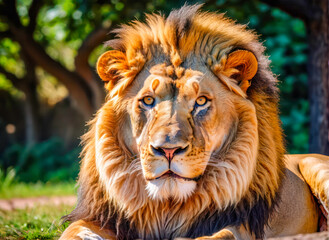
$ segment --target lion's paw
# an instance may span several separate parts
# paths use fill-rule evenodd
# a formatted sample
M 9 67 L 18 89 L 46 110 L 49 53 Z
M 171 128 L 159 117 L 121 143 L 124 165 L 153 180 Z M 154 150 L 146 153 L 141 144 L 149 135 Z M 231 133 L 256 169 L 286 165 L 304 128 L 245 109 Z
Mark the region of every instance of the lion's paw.
M 77 236 L 81 238 L 83 240 L 106 240 L 100 236 L 96 234 L 90 230 L 86 228 L 86 229 L 80 232 Z
M 191 238 L 184 238 L 178 237 L 180 238 L 176 238 L 173 240 L 194 240 Z

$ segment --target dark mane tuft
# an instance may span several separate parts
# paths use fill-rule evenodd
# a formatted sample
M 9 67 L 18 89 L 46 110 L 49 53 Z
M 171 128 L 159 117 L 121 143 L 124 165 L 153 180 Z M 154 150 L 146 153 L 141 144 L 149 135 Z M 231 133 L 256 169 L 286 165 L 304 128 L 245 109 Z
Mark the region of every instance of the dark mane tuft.
M 184 6 L 179 9 L 173 10 L 169 15 L 167 18 L 167 21 L 172 23 L 172 25 L 176 27 L 177 38 L 179 38 L 185 35 L 189 30 L 192 24 L 193 18 L 196 16 L 203 4 L 199 4 L 191 5 L 184 4 Z

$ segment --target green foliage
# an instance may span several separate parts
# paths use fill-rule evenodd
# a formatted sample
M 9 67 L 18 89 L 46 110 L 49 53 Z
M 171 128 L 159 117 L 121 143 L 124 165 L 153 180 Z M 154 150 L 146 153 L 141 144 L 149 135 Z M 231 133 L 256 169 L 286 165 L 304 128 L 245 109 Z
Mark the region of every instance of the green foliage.
M 62 216 L 68 214 L 72 210 L 73 206 L 56 206 L 56 208 L 50 205 L 46 206 L 36 207 L 31 209 L 10 211 L 10 213 L 0 211 L 0 239 L 10 240 L 23 239 L 57 239 L 62 233 L 68 224 L 66 223 L 61 226 L 60 219 Z
M 74 59 L 80 46 L 84 40 L 92 31 L 101 26 L 109 26 L 114 25 L 134 19 L 142 16 L 144 12 L 163 9 L 164 5 L 171 6 L 171 5 L 162 0 L 152 1 L 135 1 L 137 2 L 115 0 L 109 1 L 77 0 L 78 1 L 57 0 L 50 4 L 46 4 L 41 10 L 37 22 L 37 27 L 33 37 L 44 46 L 50 56 L 57 60 L 70 69 L 74 69 Z M 96 48 L 94 55 L 99 56 L 104 50 L 104 48 Z M 92 57 L 91 65 L 94 67 L 97 57 Z
M 19 45 L 8 38 L 3 38 L 5 39 L 0 40 L 0 64 L 3 68 L 9 72 L 14 73 L 16 76 L 21 77 L 25 72 L 24 66 L 23 66 L 22 62 L 19 57 L 19 52 L 20 48 Z M 13 96 L 16 97 L 20 97 L 21 95 L 19 91 L 13 86 L 12 82 L 7 79 L 4 75 L 0 73 L 0 90 L 4 90 L 8 92 Z
M 64 147 L 60 139 L 54 138 L 47 141 L 42 142 L 30 147 L 24 146 L 26 145 L 17 144 L 10 146 L 4 153 L 0 162 L 2 163 L 4 168 L 11 166 L 14 166 L 19 181 L 34 182 L 41 181 L 46 182 L 50 181 L 53 182 L 74 180 L 77 177 L 79 160 L 78 156 L 81 149 L 77 148 L 67 152 Z

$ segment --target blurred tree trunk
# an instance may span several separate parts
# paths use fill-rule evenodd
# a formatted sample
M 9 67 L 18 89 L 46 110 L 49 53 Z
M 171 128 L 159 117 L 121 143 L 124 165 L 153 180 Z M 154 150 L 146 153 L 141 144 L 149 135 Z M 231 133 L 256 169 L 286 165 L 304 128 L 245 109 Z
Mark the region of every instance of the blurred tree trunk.
M 26 89 L 24 92 L 25 94 L 25 141 L 28 145 L 32 145 L 36 143 L 39 139 L 39 117 L 38 106 L 38 102 L 36 98 L 36 87 L 34 84 L 30 84 Z
M 37 78 L 35 73 L 36 65 L 29 56 L 22 52 L 22 58 L 24 62 L 27 72 L 23 82 L 22 80 L 22 91 L 24 92 L 25 96 L 24 108 L 25 112 L 25 140 L 28 145 L 32 145 L 39 141 L 39 137 L 40 119 L 39 104 L 37 90 L 37 84 L 38 86 Z
M 328 66 L 329 54 L 328 37 L 329 39 L 328 30 L 328 23 L 329 19 L 328 6 L 329 8 L 328 0 L 322 0 L 320 1 L 312 1 L 312 4 L 316 4 L 320 6 L 322 11 L 318 19 L 311 19 L 306 22 L 308 32 L 309 52 L 308 70 L 309 78 L 309 88 L 310 110 L 310 117 L 311 121 L 310 126 L 310 152 L 322 153 L 328 155 L 329 155 L 329 83 Z
M 329 75 L 328 71 L 329 57 L 329 47 L 328 42 L 329 36 L 328 32 L 329 22 L 329 0 L 264 0 L 262 1 L 274 7 L 278 7 L 295 17 L 301 18 L 305 22 L 307 29 L 309 49 L 308 60 L 309 97 L 310 103 L 310 144 L 309 151 L 313 153 L 320 153 L 329 155 Z
M 23 78 L 19 78 L 15 75 L 11 73 L 6 71 L 1 65 L 0 68 L 0 73 L 4 74 L 8 80 L 10 80 L 15 87 L 24 93 L 25 97 L 24 105 L 25 127 L 25 140 L 27 145 L 32 145 L 39 140 L 39 129 L 40 117 L 38 97 L 37 90 L 37 79 L 35 73 L 35 65 L 31 59 L 23 53 L 21 53 L 24 63 L 27 68 L 27 72 Z

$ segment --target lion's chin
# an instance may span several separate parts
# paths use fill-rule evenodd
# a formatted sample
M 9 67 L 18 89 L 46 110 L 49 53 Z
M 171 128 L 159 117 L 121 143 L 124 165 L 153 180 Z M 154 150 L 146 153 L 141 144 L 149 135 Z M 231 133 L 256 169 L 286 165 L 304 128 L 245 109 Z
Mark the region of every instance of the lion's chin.
M 147 186 L 146 188 L 147 190 L 149 195 L 152 199 L 165 200 L 170 198 L 177 201 L 183 201 L 190 197 L 194 191 L 196 187 L 196 182 L 194 181 L 190 181 L 182 179 L 181 179 L 169 177 L 165 178 L 155 179 L 147 182 Z

